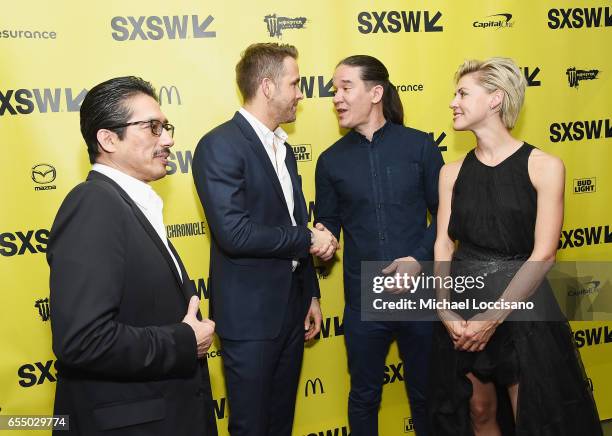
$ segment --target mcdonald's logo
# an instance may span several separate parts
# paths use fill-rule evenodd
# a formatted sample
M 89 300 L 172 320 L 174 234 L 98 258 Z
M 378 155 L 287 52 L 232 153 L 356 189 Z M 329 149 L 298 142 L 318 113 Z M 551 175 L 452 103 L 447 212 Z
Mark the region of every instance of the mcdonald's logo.
M 323 385 L 321 379 L 317 377 L 318 378 L 312 379 L 307 380 L 305 387 L 304 392 L 305 397 L 308 397 L 310 391 L 313 395 L 315 395 L 319 393 L 323 394 L 325 393 Z
M 175 85 L 170 86 L 162 86 L 159 91 L 158 97 L 160 105 L 163 105 L 165 101 L 169 104 L 173 104 L 173 96 L 175 96 L 179 106 L 182 104 L 180 93 Z

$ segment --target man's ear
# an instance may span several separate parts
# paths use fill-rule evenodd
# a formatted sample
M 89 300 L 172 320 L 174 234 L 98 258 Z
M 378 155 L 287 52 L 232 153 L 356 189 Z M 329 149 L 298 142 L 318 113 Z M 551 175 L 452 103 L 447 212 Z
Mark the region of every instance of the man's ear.
M 384 89 L 382 85 L 376 85 L 371 88 L 372 97 L 372 103 L 375 104 L 379 103 L 382 100 L 384 92 Z
M 102 149 L 106 152 L 109 153 L 115 152 L 117 149 L 117 143 L 119 139 L 116 133 L 110 130 L 106 129 L 99 129 L 96 135 L 99 146 Z
M 266 99 L 271 99 L 275 92 L 276 85 L 275 84 L 273 80 L 269 78 L 263 78 L 262 81 L 260 87 L 261 85 L 262 92 Z

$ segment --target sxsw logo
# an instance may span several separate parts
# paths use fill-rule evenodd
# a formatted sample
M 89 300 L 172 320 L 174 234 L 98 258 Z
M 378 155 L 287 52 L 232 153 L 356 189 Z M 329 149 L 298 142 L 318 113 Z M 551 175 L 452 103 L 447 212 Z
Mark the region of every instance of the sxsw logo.
M 38 313 L 40 317 L 43 322 L 49 321 L 50 317 L 49 298 L 47 297 L 48 298 L 40 299 L 36 300 L 34 306 L 38 311 Z
M 591 178 L 573 179 L 574 190 L 574 194 L 591 193 L 596 192 L 596 178 L 595 177 Z
M 163 85 L 159 90 L 158 94 L 158 98 L 160 106 L 165 103 L 170 104 L 174 104 L 175 101 L 178 105 L 182 105 L 181 97 L 180 93 L 177 87 L 173 85 L 169 86 Z
M 297 17 L 293 18 L 278 16 L 274 13 L 265 16 L 263 21 L 266 23 L 268 33 L 270 37 L 274 37 L 281 38 L 284 30 L 289 29 L 303 29 L 308 18 L 302 17 Z
M 385 366 L 384 372 L 383 385 L 391 384 L 397 381 L 403 381 L 404 378 L 401 372 L 403 367 L 403 363 L 399 362 L 398 364 L 390 364 Z
M 530 87 L 541 86 L 541 81 L 536 79 L 538 78 L 537 77 L 540 71 L 541 71 L 539 67 L 536 67 L 531 69 L 528 67 L 524 67 L 522 68 L 527 84 L 527 86 Z
M 43 88 L 25 89 L 21 88 L 15 90 L 11 89 L 4 91 L 0 91 L 0 116 L 7 114 L 13 115 L 20 114 L 24 115 L 31 114 L 35 112 L 44 113 L 52 112 L 56 113 L 61 111 L 74 112 L 79 111 L 81 104 L 85 97 L 87 89 L 80 90 L 71 88 Z
M 20 386 L 26 388 L 45 383 L 46 381 L 51 382 L 57 382 L 57 376 L 51 372 L 52 368 L 55 369 L 55 360 L 49 360 L 45 362 L 39 362 L 24 364 L 18 369 L 17 373 L 20 378 L 18 382 Z
M 45 229 L 39 229 L 35 230 L 31 230 L 0 233 L 0 255 L 10 257 L 16 255 L 23 255 L 27 253 L 33 253 L 31 254 L 46 253 L 49 234 L 49 230 Z
M 314 338 L 317 340 L 322 338 L 325 339 L 335 336 L 344 336 L 344 330 L 343 323 L 337 315 L 332 318 L 329 317 L 322 321 L 321 326 L 321 330 Z
M 174 16 L 142 16 L 138 17 L 130 16 L 116 16 L 111 19 L 112 38 L 117 41 L 123 41 L 140 39 L 143 40 L 179 39 L 200 38 L 212 38 L 216 37 L 216 31 L 208 30 L 215 17 L 209 15 L 201 21 L 198 15 L 176 15 Z
M 574 248 L 578 247 L 612 243 L 612 234 L 608 225 L 604 226 L 593 226 L 589 227 L 565 230 L 562 230 L 562 234 L 558 245 L 558 249 Z
M 203 298 L 205 299 L 209 299 L 210 295 L 209 291 L 208 290 L 210 286 L 207 286 L 207 281 L 203 278 L 199 278 L 195 279 L 190 279 L 192 289 L 196 289 L 197 295 L 200 300 Z
M 295 156 L 296 161 L 300 162 L 311 161 L 312 159 L 312 150 L 310 144 L 300 144 L 296 145 L 292 145 L 293 152 Z
M 596 345 L 612 343 L 612 329 L 607 326 L 603 327 L 599 327 L 574 331 L 574 339 L 577 347 L 580 348 L 584 346 L 592 346 Z
M 336 428 L 320 430 L 315 432 L 311 432 L 303 436 L 350 436 L 350 432 L 346 425 L 345 426 Z
M 438 136 L 435 136 L 434 132 L 429 132 L 428 134 L 432 140 L 435 146 L 439 147 L 440 151 L 442 152 L 447 151 L 447 146 L 443 145 L 442 144 L 442 143 L 446 137 L 447 136 L 445 132 L 441 132 Z
M 358 13 L 357 20 L 359 24 L 357 28 L 360 33 L 365 34 L 376 33 L 380 32 L 384 33 L 413 32 L 442 32 L 444 26 L 437 24 L 443 14 L 439 11 L 435 12 L 425 11 L 387 11 L 373 12 L 364 11 Z
M 333 86 L 333 78 L 327 79 L 322 76 L 302 76 L 300 79 L 300 90 L 303 95 L 307 98 L 313 98 L 315 95 L 315 88 L 317 92 L 316 96 L 320 98 L 329 97 L 334 97 Z
M 180 171 L 180 173 L 185 174 L 189 173 L 192 166 L 193 154 L 191 150 L 182 151 L 170 152 L 166 169 L 168 175 L 172 175 Z
M 554 143 L 568 141 L 575 141 L 605 138 L 612 138 L 612 127 L 610 124 L 610 119 L 602 119 L 598 120 L 572 121 L 568 122 L 552 123 L 550 126 L 550 140 Z
M 578 70 L 574 67 L 566 69 L 566 74 L 568 78 L 568 83 L 570 87 L 579 88 L 579 82 L 585 80 L 596 80 L 599 73 L 599 70 L 594 69 L 590 70 Z
M 218 399 L 214 399 L 214 410 L 217 420 L 220 420 L 226 418 L 227 414 L 226 413 L 226 407 L 227 401 L 225 397 Z
M 560 9 L 554 8 L 548 11 L 548 27 L 553 30 L 566 28 L 571 29 L 601 27 L 608 27 L 612 26 L 612 16 L 610 12 L 610 7 L 575 8 Z
M 488 15 L 486 20 L 476 21 L 473 22 L 473 27 L 483 29 L 505 29 L 513 27 L 515 23 L 511 20 L 513 15 L 509 13 L 499 13 L 501 14 Z
M 319 394 L 323 394 L 325 393 L 323 385 L 321 379 L 317 377 L 318 378 L 312 379 L 307 380 L 305 385 L 304 392 L 304 397 L 308 397 L 310 392 L 313 395 Z

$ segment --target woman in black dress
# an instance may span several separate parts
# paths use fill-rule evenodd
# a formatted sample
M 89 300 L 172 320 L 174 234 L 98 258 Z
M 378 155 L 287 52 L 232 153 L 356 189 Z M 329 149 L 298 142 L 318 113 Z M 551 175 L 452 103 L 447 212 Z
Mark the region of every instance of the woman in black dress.
M 514 126 L 523 102 L 526 84 L 522 73 L 511 59 L 493 58 L 485 61 L 466 61 L 456 74 L 457 86 L 452 104 L 454 130 L 470 130 L 475 134 L 478 145 L 461 160 L 446 165 L 440 170 L 439 199 L 435 261 L 481 261 L 502 263 L 509 260 L 520 261 L 521 265 L 498 290 L 485 288 L 494 298 L 509 301 L 537 301 L 557 312 L 557 321 L 515 321 L 511 311 L 487 311 L 479 314 L 444 310 L 438 312 L 442 322 L 436 326 L 432 352 L 432 373 L 429 409 L 432 435 L 472 436 L 471 435 L 595 436 L 603 434 L 589 385 L 568 324 L 559 311 L 557 304 L 533 276 L 542 278 L 553 263 L 562 226 L 565 170 L 561 160 L 511 136 L 510 131 Z

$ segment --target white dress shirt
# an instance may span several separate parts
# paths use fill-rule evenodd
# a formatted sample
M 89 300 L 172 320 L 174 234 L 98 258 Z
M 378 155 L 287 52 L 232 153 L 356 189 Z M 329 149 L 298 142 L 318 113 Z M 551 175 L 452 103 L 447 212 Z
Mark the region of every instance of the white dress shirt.
M 95 163 L 92 167 L 93 170 L 105 175 L 118 184 L 138 206 L 152 226 L 166 247 L 171 257 L 182 280 L 182 274 L 178 262 L 169 247 L 166 230 L 163 220 L 163 201 L 149 185 L 114 168 L 100 163 Z
M 245 117 L 245 118 L 253 128 L 264 146 L 265 150 L 269 157 L 279 180 L 287 206 L 291 221 L 293 226 L 297 226 L 294 216 L 294 201 L 293 188 L 291 178 L 285 163 L 287 149 L 284 142 L 289 138 L 287 134 L 280 126 L 273 132 L 253 115 L 244 108 L 240 108 L 239 113 Z M 292 265 L 294 271 L 297 266 L 298 262 L 294 259 Z

